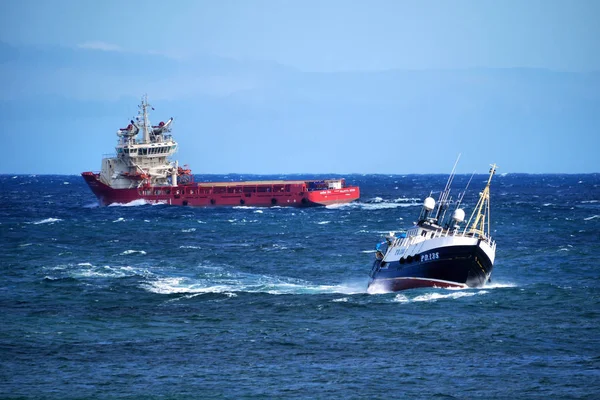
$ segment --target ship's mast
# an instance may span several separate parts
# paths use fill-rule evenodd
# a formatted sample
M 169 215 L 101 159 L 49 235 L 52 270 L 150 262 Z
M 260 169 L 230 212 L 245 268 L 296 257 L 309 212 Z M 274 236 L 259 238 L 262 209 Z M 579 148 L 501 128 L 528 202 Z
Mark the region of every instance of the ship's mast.
M 142 108 L 143 124 L 143 141 L 144 143 L 148 143 L 150 142 L 150 138 L 148 126 L 149 126 L 148 114 L 147 109 L 149 106 L 147 99 L 147 95 L 144 95 L 143 99 L 142 97 L 142 102 L 140 107 Z
M 492 178 L 497 168 L 497 164 L 492 164 L 490 170 L 490 174 L 485 188 L 480 194 L 479 200 L 465 228 L 465 233 L 472 219 L 473 221 L 468 233 L 477 234 L 484 236 L 489 235 L 490 229 L 490 201 L 489 190 Z

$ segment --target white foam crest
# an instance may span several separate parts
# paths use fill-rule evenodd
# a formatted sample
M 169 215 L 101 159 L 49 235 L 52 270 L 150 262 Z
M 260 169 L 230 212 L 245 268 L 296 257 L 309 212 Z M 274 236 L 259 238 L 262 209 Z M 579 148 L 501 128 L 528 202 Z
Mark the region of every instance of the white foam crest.
M 126 255 L 137 254 L 146 255 L 147 253 L 145 251 L 141 250 L 127 250 L 123 252 L 122 251 L 121 255 Z
M 410 202 L 412 203 L 419 202 L 422 200 L 419 198 L 398 198 L 393 201 L 395 202 Z M 419 204 L 420 206 L 420 203 Z
M 583 219 L 586 221 L 592 220 L 598 218 L 600 218 L 600 215 L 593 215 L 593 216 L 585 218 Z
M 517 287 L 517 285 L 513 283 L 493 282 L 495 283 L 487 283 L 481 288 L 485 289 L 489 289 L 508 288 Z
M 483 289 L 491 289 L 516 287 L 516 285 L 509 283 L 494 283 L 492 284 L 487 284 L 479 288 L 457 287 L 439 288 L 438 290 L 450 291 L 451 293 L 447 294 L 436 292 L 419 295 L 411 299 L 409 297 L 402 293 L 397 294 L 394 300 L 395 301 L 403 303 L 411 302 L 434 301 L 441 299 L 450 298 L 454 299 L 472 296 L 478 294 L 487 294 L 488 290 Z M 370 286 L 367 291 L 368 294 L 381 294 L 392 293 L 390 290 L 386 289 L 385 285 L 379 282 L 376 282 Z M 407 291 L 406 293 L 411 293 L 411 291 Z
M 358 204 L 354 202 L 350 202 L 352 203 L 339 203 L 327 205 L 324 207 L 327 209 L 340 209 L 353 208 L 357 208 L 356 204 Z
M 583 200 L 585 201 L 581 201 L 581 203 L 585 204 L 596 203 L 600 202 L 600 200 Z
M 49 218 L 35 222 L 32 223 L 35 225 L 41 224 L 45 224 L 49 223 L 51 224 L 53 223 L 62 221 L 62 219 L 56 218 Z
M 374 253 L 378 250 L 374 250 L 374 249 L 372 250 L 364 250 L 360 252 L 362 253 Z
M 235 206 L 231 208 L 235 209 L 252 210 L 259 208 L 260 207 L 250 206 Z
M 412 299 L 412 301 L 417 302 L 431 302 L 443 299 L 457 299 L 463 297 L 468 297 L 476 295 L 478 293 L 460 291 L 456 292 L 447 294 L 437 293 L 437 292 L 420 295 Z
M 408 303 L 411 301 L 406 295 L 402 294 L 397 294 L 394 299 L 393 301 L 395 302 L 404 303 Z
M 287 250 L 288 248 L 288 247 L 275 243 L 276 244 L 272 244 L 271 248 L 264 248 L 265 251 L 272 251 L 283 250 Z
M 119 217 L 119 218 L 111 222 L 114 222 L 112 223 L 117 222 L 123 222 L 126 220 L 122 217 Z
M 349 300 L 349 298 L 345 297 L 342 298 L 334 299 L 333 298 L 332 302 L 348 302 Z
M 148 270 L 135 268 L 130 266 L 112 266 L 108 265 L 102 266 L 95 266 L 90 263 L 79 263 L 76 267 L 81 267 L 72 274 L 80 277 L 93 278 L 118 278 L 141 275 L 142 276 L 150 276 L 151 274 Z
M 156 205 L 167 204 L 167 202 L 163 200 L 157 201 L 151 201 L 144 199 L 137 199 L 127 203 L 113 203 L 109 204 L 109 207 L 133 207 L 147 205 Z
M 316 224 L 323 225 L 328 224 L 332 221 L 321 221 Z
M 142 288 L 157 294 L 168 294 L 191 293 L 222 293 L 231 291 L 231 287 L 228 285 L 223 285 L 203 286 L 199 284 L 189 283 L 187 278 L 179 277 L 168 277 L 166 278 L 162 278 L 142 285 Z
M 180 249 L 201 249 L 201 247 L 199 246 L 185 245 L 179 246 Z
M 390 293 L 390 290 L 385 287 L 387 286 L 383 283 L 378 281 L 376 281 L 369 286 L 368 285 L 367 293 L 370 294 L 381 294 Z
M 181 232 L 184 233 L 195 232 L 196 230 L 196 228 L 190 228 L 188 229 L 182 229 Z
M 364 210 L 370 211 L 375 210 L 392 209 L 404 207 L 409 207 L 420 206 L 420 203 L 407 203 L 385 202 L 380 203 L 356 203 L 358 207 Z
M 192 279 L 184 277 L 166 277 L 154 280 L 140 285 L 143 289 L 159 294 L 193 294 L 216 293 L 224 294 L 229 293 L 263 293 L 275 295 L 314 294 L 352 294 L 365 293 L 366 282 L 354 283 L 346 283 L 335 285 L 317 285 L 302 281 L 262 275 L 221 273 L 211 274 L 210 278 Z

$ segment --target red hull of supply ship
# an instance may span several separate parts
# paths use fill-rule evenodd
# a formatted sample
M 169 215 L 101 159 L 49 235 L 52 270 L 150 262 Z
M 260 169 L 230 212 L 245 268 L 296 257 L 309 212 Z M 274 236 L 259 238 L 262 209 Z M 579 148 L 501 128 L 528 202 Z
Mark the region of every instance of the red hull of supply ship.
M 138 116 L 128 126 L 117 131 L 118 140 L 115 156 L 103 158 L 101 172 L 82 172 L 83 177 L 102 205 L 117 203 L 125 204 L 138 200 L 144 200 L 151 203 L 162 203 L 171 205 L 208 207 L 213 206 L 257 206 L 261 207 L 282 206 L 305 207 L 348 203 L 358 199 L 361 193 L 358 186 L 346 186 L 345 179 L 251 181 L 235 182 L 208 182 L 196 183 L 190 169 L 179 167 L 177 161 L 171 162 L 170 158 L 176 151 L 178 146 L 171 134 L 172 118 L 153 127 L 148 120 L 148 111 L 151 107 L 144 98 L 139 108 Z M 137 139 L 138 134 L 144 135 L 141 139 Z

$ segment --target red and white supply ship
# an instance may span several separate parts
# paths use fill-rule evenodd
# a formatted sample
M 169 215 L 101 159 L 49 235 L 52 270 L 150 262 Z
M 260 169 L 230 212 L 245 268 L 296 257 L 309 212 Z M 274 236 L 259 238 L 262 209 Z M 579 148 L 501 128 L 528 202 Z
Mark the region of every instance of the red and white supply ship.
M 359 186 L 346 186 L 344 179 L 248 181 L 238 182 L 210 182 L 196 183 L 190 169 L 179 167 L 178 161 L 170 161 L 170 157 L 177 151 L 178 146 L 171 134 L 173 118 L 152 127 L 148 118 L 149 109 L 153 109 L 144 97 L 139 107 L 138 116 L 128 126 L 117 131 L 118 141 L 116 148 L 116 155 L 102 160 L 101 172 L 82 172 L 83 177 L 102 205 L 108 205 L 114 203 L 127 203 L 142 199 L 150 203 L 159 203 L 188 206 L 291 206 L 298 207 L 321 206 L 352 202 L 360 197 Z

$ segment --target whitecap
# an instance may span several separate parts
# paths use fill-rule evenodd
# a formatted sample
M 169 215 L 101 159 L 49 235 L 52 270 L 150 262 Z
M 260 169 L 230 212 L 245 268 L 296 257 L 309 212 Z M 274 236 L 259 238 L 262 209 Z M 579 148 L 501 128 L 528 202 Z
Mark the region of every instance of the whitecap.
M 390 293 L 390 291 L 384 283 L 377 281 L 376 281 L 369 285 L 367 289 L 367 293 L 372 295 L 377 294 L 381 294 Z
M 583 201 L 580 202 L 584 204 L 591 203 L 597 203 L 600 201 L 598 200 L 585 200 Z
M 469 292 L 460 292 L 456 292 L 448 294 L 443 294 L 435 292 L 417 296 L 412 300 L 418 302 L 433 302 L 438 300 L 450 298 L 451 299 L 457 299 L 463 297 L 468 297 L 473 296 L 477 293 Z
M 344 298 L 333 299 L 332 302 L 347 302 L 350 300 L 346 297 L 342 297 Z
M 199 246 L 186 245 L 182 245 L 178 247 L 181 249 L 201 249 L 201 247 Z
M 293 294 L 333 294 L 338 293 L 347 295 L 351 294 L 364 293 L 366 285 L 362 280 L 358 283 L 348 283 L 336 285 L 315 285 L 307 282 L 270 276 L 238 273 L 224 273 L 218 270 L 209 274 L 211 279 L 192 279 L 185 277 L 164 277 L 141 284 L 142 288 L 151 292 L 159 294 L 177 294 L 181 293 L 190 294 L 217 293 L 236 293 L 240 292 L 253 293 L 265 293 L 274 295 Z
M 136 254 L 146 255 L 147 253 L 145 251 L 141 250 L 127 250 L 123 252 L 122 251 L 121 255 L 125 255 Z
M 196 228 L 190 228 L 188 229 L 183 229 L 180 231 L 184 233 L 195 232 L 196 230 Z
M 139 275 L 148 276 L 151 274 L 146 270 L 134 268 L 130 266 L 113 266 L 107 265 L 99 267 L 93 265 L 89 263 L 81 263 L 77 266 L 82 267 L 81 270 L 75 272 L 73 275 L 90 278 L 119 278 Z
M 361 209 L 369 211 L 374 210 L 392 209 L 404 207 L 409 207 L 420 206 L 420 203 L 394 203 L 384 202 L 382 203 L 357 203 Z
M 397 294 L 393 300 L 394 302 L 405 303 L 409 303 L 410 301 L 410 300 L 406 295 L 402 294 Z
M 375 250 L 365 250 L 361 251 L 361 253 L 374 253 L 377 251 Z
M 125 220 L 124 218 L 120 217 L 116 220 L 112 221 L 113 223 L 116 222 L 124 222 Z
M 316 224 L 322 225 L 327 224 L 328 224 L 332 221 L 321 221 Z
M 70 183 L 65 181 L 64 183 L 63 181 L 63 185 L 69 185 Z
M 144 199 L 137 199 L 127 203 L 113 203 L 108 206 L 111 207 L 131 207 L 147 205 L 163 205 L 168 203 L 164 200 L 151 201 Z
M 40 224 L 53 223 L 57 222 L 62 221 L 62 219 L 56 218 L 48 218 L 40 221 L 34 222 L 32 223 L 36 225 Z
M 483 289 L 489 289 L 506 288 L 510 288 L 518 286 L 516 284 L 510 283 L 495 282 L 493 283 L 486 283 L 483 287 Z
M 263 210 L 255 210 L 254 213 L 263 213 Z
M 592 220 L 598 218 L 600 218 L 600 215 L 596 215 L 589 217 L 583 219 L 587 221 Z
M 413 203 L 415 202 L 419 202 L 422 200 L 419 198 L 411 197 L 413 198 L 398 198 L 393 201 L 396 202 L 409 202 Z

